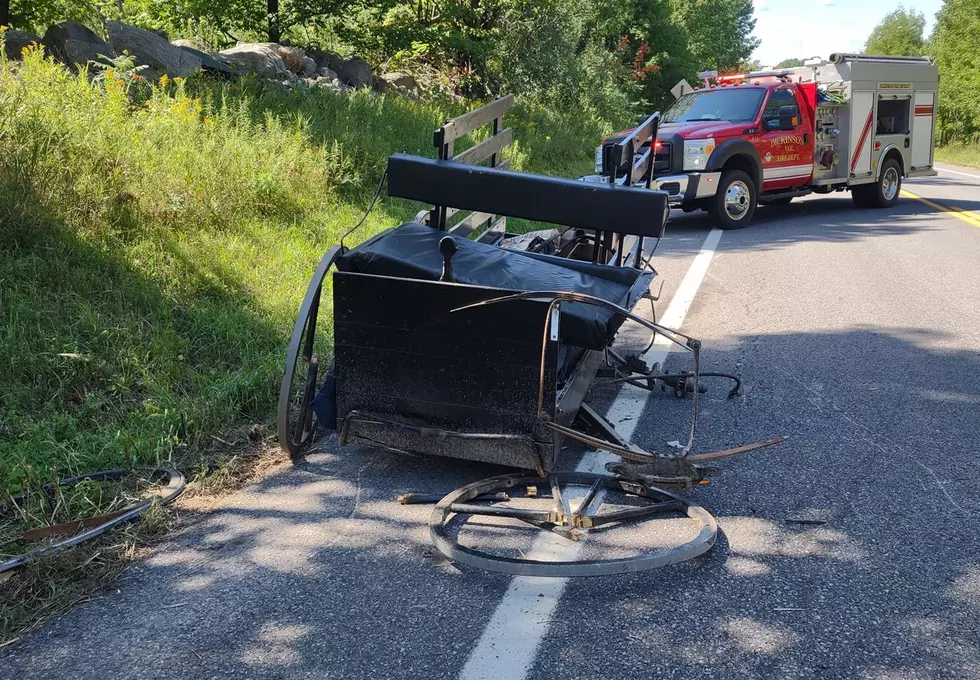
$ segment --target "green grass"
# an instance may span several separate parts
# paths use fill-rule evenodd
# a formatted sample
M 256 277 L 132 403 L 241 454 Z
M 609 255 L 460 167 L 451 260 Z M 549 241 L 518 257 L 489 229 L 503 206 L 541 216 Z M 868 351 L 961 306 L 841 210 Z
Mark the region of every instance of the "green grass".
M 254 423 L 271 425 L 287 338 L 310 275 L 320 257 L 362 214 L 392 152 L 401 151 L 431 155 L 432 132 L 444 118 L 465 108 L 457 104 L 420 104 L 360 91 L 344 97 L 320 90 L 286 91 L 257 82 L 135 82 L 117 73 L 92 83 L 33 53 L 17 66 L 0 60 L 0 491 L 20 489 L 25 480 L 166 461 L 190 467 L 207 454 L 212 436 Z M 572 177 L 590 170 L 593 148 L 609 126 L 518 104 L 509 122 L 517 137 L 511 157 L 516 168 Z M 422 206 L 383 198 L 356 237 L 361 239 L 413 216 Z
M 935 161 L 974 168 L 980 168 L 980 146 L 954 145 L 949 145 L 935 149 Z

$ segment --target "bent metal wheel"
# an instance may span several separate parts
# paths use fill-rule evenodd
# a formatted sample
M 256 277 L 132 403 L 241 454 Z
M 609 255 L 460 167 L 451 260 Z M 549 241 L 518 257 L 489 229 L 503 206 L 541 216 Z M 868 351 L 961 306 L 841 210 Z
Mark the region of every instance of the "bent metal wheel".
M 316 431 L 316 420 L 312 407 L 312 402 L 317 390 L 320 369 L 321 353 L 317 351 L 316 335 L 322 287 L 328 271 L 336 259 L 346 251 L 343 246 L 336 246 L 327 251 L 313 274 L 299 312 L 290 343 L 279 397 L 277 427 L 280 444 L 293 459 L 300 457 Z
M 435 547 L 449 559 L 470 566 L 513 575 L 556 577 L 598 576 L 636 572 L 658 568 L 688 560 L 705 553 L 713 546 L 717 535 L 717 521 L 704 508 L 691 504 L 680 496 L 659 488 L 646 486 L 614 476 L 574 472 L 552 473 L 547 480 L 521 473 L 490 478 L 464 486 L 444 497 L 435 507 L 430 517 L 430 534 Z M 602 528 L 667 518 L 671 513 L 688 517 L 699 530 L 697 536 L 682 544 L 623 557 L 554 561 L 535 559 L 518 550 L 519 558 L 501 554 L 502 550 L 480 549 L 463 545 L 451 529 L 452 525 L 460 526 L 474 517 L 516 520 L 576 541 Z M 546 490 L 550 487 L 551 504 L 534 507 L 526 500 L 523 508 L 497 502 L 501 492 L 514 494 L 523 488 L 527 499 L 538 498 L 538 486 Z M 610 494 L 618 495 L 627 504 L 626 508 L 599 512 Z M 573 506 L 569 497 L 570 486 L 588 490 Z M 494 535 L 499 536 L 509 528 L 517 531 L 519 524 L 493 524 Z M 578 550 L 569 552 L 568 557 L 576 557 Z

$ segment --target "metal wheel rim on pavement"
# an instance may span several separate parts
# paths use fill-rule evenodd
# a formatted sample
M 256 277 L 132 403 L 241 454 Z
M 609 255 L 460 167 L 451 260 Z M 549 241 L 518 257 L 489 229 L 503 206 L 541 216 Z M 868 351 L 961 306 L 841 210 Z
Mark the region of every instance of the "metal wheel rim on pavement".
M 545 561 L 498 556 L 461 545 L 448 535 L 446 522 L 454 512 L 450 507 L 457 503 L 463 504 L 485 494 L 490 494 L 524 485 L 546 485 L 546 481 L 538 476 L 519 473 L 484 479 L 462 487 L 445 496 L 435 507 L 430 517 L 430 536 L 437 549 L 450 560 L 470 566 L 513 575 L 548 577 L 581 577 L 632 573 L 659 568 L 689 560 L 707 552 L 714 544 L 718 531 L 716 519 L 702 507 L 691 504 L 681 496 L 659 488 L 646 486 L 613 476 L 588 473 L 566 472 L 552 474 L 550 478 L 560 484 L 573 484 L 586 486 L 599 482 L 602 487 L 653 500 L 669 499 L 678 503 L 689 518 L 701 527 L 698 536 L 683 545 L 625 558 L 566 561 Z

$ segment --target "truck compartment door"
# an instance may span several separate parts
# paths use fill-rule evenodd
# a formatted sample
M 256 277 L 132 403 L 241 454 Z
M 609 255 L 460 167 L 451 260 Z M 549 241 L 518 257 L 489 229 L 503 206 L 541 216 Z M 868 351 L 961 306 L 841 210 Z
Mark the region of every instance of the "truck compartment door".
M 911 170 L 918 170 L 932 166 L 933 162 L 935 107 L 935 92 L 916 92 L 914 102 L 914 120 L 912 128 L 912 141 Z
M 875 98 L 874 92 L 853 92 L 851 100 L 849 147 L 848 159 L 849 177 L 858 179 L 869 178 L 873 176 L 871 135 L 873 123 Z

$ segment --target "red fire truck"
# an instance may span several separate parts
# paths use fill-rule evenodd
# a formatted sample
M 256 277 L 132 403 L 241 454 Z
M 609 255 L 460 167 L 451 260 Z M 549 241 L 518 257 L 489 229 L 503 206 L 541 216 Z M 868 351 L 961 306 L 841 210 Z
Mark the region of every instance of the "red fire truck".
M 829 61 L 813 60 L 802 68 L 732 75 L 700 74 L 707 86 L 682 95 L 663 114 L 656 141 L 652 186 L 669 194 L 672 207 L 708 211 L 717 227 L 734 230 L 748 225 L 758 204 L 785 205 L 798 196 L 849 190 L 857 207 L 890 207 L 897 201 L 903 177 L 933 176 L 934 114 L 939 81 L 937 67 L 927 58 L 833 54 Z M 614 174 L 611 166 L 612 146 L 631 132 L 627 131 L 606 139 L 596 151 L 596 175 L 583 179 L 608 182 Z

